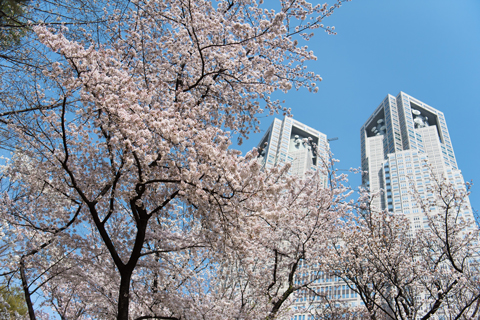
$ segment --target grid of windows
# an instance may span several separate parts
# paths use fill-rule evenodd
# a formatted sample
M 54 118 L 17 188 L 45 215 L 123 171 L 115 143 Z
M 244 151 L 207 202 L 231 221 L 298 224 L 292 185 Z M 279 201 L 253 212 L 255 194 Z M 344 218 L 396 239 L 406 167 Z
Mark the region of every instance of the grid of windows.
M 361 135 L 361 147 L 362 169 L 369 173 L 364 176 L 363 183 L 372 191 L 385 190 L 383 198 L 375 203 L 383 209 L 409 215 L 415 215 L 422 211 L 415 200 L 408 195 L 413 186 L 421 199 L 428 199 L 434 196 L 429 190 L 433 180 L 430 176 L 432 170 L 438 177 L 450 172 L 449 180 L 455 183 L 458 188 L 464 188 L 463 177 L 458 169 L 446 122 L 443 113 L 404 93 L 400 92 L 396 97 L 389 95 L 362 126 Z M 425 223 L 415 220 L 414 229 L 424 227 Z M 384 130 L 378 130 L 379 123 Z M 436 210 L 433 206 L 430 210 Z

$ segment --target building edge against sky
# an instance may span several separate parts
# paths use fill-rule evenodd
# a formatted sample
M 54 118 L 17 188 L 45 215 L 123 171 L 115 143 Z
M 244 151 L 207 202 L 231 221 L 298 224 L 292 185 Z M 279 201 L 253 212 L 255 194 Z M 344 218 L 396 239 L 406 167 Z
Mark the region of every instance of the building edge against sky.
M 285 117 L 283 120 L 275 119 L 265 133 L 257 147 L 260 152 L 260 157 L 263 165 L 268 168 L 283 163 L 291 163 L 290 173 L 296 175 L 303 175 L 309 170 L 316 171 L 328 162 L 329 154 L 329 145 L 326 135 L 289 117 Z
M 446 177 L 459 188 L 465 188 L 464 179 L 458 167 L 445 118 L 442 112 L 400 91 L 396 97 L 388 94 L 365 123 L 360 130 L 362 170 L 366 172 L 362 178 L 362 184 L 372 192 L 384 190 L 382 195 L 373 200 L 373 204 L 377 209 L 409 215 L 416 229 L 423 227 L 420 219 L 423 215 L 414 198 L 410 193 L 413 184 L 421 197 L 431 197 L 427 189 L 432 184 L 430 173 L 434 174 L 438 177 Z M 468 208 L 463 211 L 464 218 L 474 221 L 468 198 L 466 200 Z

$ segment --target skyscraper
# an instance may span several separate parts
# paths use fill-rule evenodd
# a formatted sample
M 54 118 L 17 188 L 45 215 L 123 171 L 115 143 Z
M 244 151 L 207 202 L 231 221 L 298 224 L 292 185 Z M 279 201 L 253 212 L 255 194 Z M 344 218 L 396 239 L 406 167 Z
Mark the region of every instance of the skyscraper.
M 328 153 L 329 147 L 326 135 L 291 118 L 285 117 L 283 120 L 275 119 L 265 133 L 258 145 L 261 161 L 266 168 L 283 163 L 291 163 L 291 168 L 290 173 L 296 175 L 302 175 L 309 170 L 315 171 L 323 165 L 328 158 Z M 318 145 L 318 149 L 314 148 Z
M 420 210 L 414 199 L 409 193 L 413 184 L 421 197 L 429 197 L 428 190 L 432 173 L 439 177 L 444 175 L 459 188 L 464 188 L 464 182 L 461 172 L 458 168 L 445 118 L 442 112 L 400 91 L 396 97 L 389 95 L 385 98 L 361 128 L 361 153 L 362 169 L 367 172 L 363 177 L 363 185 L 367 187 L 373 192 L 383 189 L 385 193 L 375 199 L 373 203 L 378 210 L 387 210 L 410 215 L 416 228 L 422 228 Z M 463 215 L 468 219 L 474 219 L 470 208 Z
M 327 165 L 329 160 L 329 147 L 328 140 L 326 135 L 291 118 L 286 117 L 282 120 L 275 119 L 265 133 L 257 147 L 260 153 L 259 159 L 266 168 L 285 163 L 291 163 L 290 174 L 302 176 L 309 170 L 317 171 Z M 341 278 L 327 272 L 320 272 L 313 267 L 305 264 L 300 264 L 299 269 L 295 283 L 300 285 L 310 281 L 316 293 L 308 289 L 304 289 L 296 292 L 293 308 L 297 313 L 290 320 L 300 320 L 315 319 L 315 308 L 328 308 L 329 303 L 345 306 L 357 306 L 361 303 L 359 295 L 352 290 Z M 327 186 L 327 177 L 325 173 L 323 184 Z M 320 296 L 325 297 L 320 300 Z M 305 276 L 311 274 L 311 277 Z

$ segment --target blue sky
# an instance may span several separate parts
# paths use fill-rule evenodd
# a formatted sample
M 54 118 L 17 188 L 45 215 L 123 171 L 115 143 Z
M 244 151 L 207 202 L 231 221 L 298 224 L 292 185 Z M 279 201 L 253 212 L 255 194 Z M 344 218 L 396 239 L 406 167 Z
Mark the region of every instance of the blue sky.
M 327 25 L 334 25 L 337 32 L 335 36 L 320 32 L 307 44 L 318 57 L 317 61 L 309 63 L 309 68 L 324 77 L 317 94 L 309 93 L 304 89 L 274 96 L 286 101 L 285 105 L 291 108 L 294 118 L 326 134 L 330 138 L 338 136 L 339 140 L 330 142 L 334 157 L 340 160 L 338 168 L 347 169 L 360 166 L 360 128 L 387 94 L 396 95 L 402 91 L 443 112 L 445 116 L 459 167 L 467 181 L 473 180 L 474 186 L 470 199 L 474 209 L 480 209 L 480 75 L 480 0 L 445 1 L 441 0 L 355 0 L 345 4 L 323 22 Z M 262 134 L 253 135 L 241 147 L 242 152 L 255 147 Z M 360 184 L 359 177 L 351 176 L 350 181 L 353 188 Z M 262 118 L 262 128 L 266 129 L 273 119 Z

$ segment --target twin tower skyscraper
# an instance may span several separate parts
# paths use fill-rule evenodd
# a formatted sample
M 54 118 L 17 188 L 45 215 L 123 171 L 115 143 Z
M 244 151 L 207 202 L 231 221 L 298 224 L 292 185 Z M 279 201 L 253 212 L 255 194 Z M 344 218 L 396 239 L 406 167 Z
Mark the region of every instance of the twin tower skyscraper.
M 417 230 L 429 228 L 429 223 L 426 210 L 435 214 L 440 209 L 435 206 L 435 195 L 433 189 L 439 180 L 445 178 L 459 190 L 465 189 L 465 185 L 461 172 L 458 167 L 445 118 L 442 112 L 400 91 L 397 96 L 387 95 L 360 129 L 362 181 L 363 187 L 375 194 L 371 204 L 372 212 L 387 210 L 394 214 L 402 214 L 410 220 L 410 234 L 413 235 Z M 266 168 L 284 163 L 291 163 L 290 174 L 301 176 L 310 170 L 320 170 L 329 160 L 329 141 L 326 135 L 287 116 L 283 120 L 275 119 L 268 129 L 258 145 L 260 160 Z M 347 283 L 332 274 L 323 274 L 314 291 L 323 294 L 331 301 L 336 301 L 348 307 L 355 307 L 362 304 L 361 298 Z M 303 290 L 295 299 L 293 306 L 297 313 L 290 319 L 295 320 L 315 319 L 309 311 L 317 303 L 314 296 Z M 458 215 L 463 217 L 467 223 L 467 229 L 476 227 L 469 200 L 465 199 L 467 205 L 462 208 Z M 302 274 L 311 274 L 312 270 L 307 268 Z M 328 185 L 325 175 L 324 186 Z
M 422 228 L 424 223 L 423 213 L 410 191 L 415 188 L 420 197 L 427 199 L 433 195 L 429 192 L 429 187 L 433 183 L 431 173 L 438 177 L 445 177 L 459 188 L 464 188 L 464 180 L 458 167 L 445 118 L 442 112 L 400 91 L 397 97 L 388 94 L 361 128 L 360 132 L 361 150 L 361 167 L 363 171 L 362 184 L 372 192 L 383 190 L 384 192 L 374 199 L 373 204 L 376 209 L 405 214 L 410 217 L 415 228 Z M 284 120 L 275 119 L 258 145 L 263 163 L 267 167 L 286 162 L 292 163 L 291 174 L 302 175 L 308 170 L 316 170 L 329 160 L 329 143 L 326 135 L 291 118 L 284 118 Z M 472 210 L 468 208 L 463 213 L 465 219 L 474 222 Z

